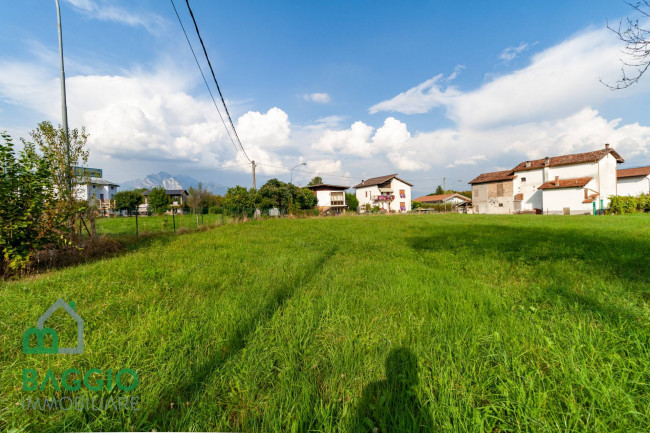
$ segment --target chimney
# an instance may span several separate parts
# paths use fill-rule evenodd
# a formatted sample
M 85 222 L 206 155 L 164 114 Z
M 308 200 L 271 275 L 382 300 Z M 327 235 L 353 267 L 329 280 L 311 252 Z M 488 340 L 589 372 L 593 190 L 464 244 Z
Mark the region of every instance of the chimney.
M 555 186 L 558 187 L 560 186 L 559 177 L 560 176 L 555 176 Z
M 525 165 L 527 168 L 531 166 L 531 161 L 526 161 Z
M 588 198 L 588 190 L 586 187 L 584 190 L 584 199 L 587 200 Z
M 550 158 L 549 157 L 545 157 L 544 164 L 545 166 L 549 166 L 550 162 Z
M 610 144 L 608 143 L 606 144 L 605 145 L 605 149 L 608 150 L 610 149 Z

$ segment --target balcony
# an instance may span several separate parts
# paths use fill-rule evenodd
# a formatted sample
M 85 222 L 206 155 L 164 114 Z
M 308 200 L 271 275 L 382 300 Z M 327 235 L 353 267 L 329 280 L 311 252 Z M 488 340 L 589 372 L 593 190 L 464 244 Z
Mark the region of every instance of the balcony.
M 374 201 L 378 201 L 382 202 L 393 201 L 395 198 L 395 196 L 391 194 L 383 194 L 381 195 L 375 196 L 371 196 L 371 200 Z

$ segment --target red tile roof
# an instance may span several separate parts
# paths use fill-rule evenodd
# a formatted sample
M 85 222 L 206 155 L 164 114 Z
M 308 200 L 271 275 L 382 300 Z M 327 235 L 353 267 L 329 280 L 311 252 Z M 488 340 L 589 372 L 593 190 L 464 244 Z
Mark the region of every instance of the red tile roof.
M 413 201 L 417 201 L 422 203 L 441 202 L 444 200 L 455 196 L 467 202 L 472 201 L 469 198 L 457 193 L 448 193 L 450 194 L 445 194 L 433 195 L 423 196 L 413 199 Z
M 351 187 L 345 186 L 329 184 L 325 184 L 321 183 L 321 184 L 310 185 L 306 186 L 306 188 L 311 189 L 328 190 L 326 189 L 341 190 L 345 190 Z
M 646 176 L 650 174 L 650 166 L 645 167 L 639 167 L 635 168 L 621 169 L 617 171 L 617 178 L 635 177 Z
M 554 180 L 545 183 L 541 185 L 538 189 L 548 189 L 571 188 L 581 188 L 588 184 L 593 178 L 591 177 L 581 177 L 583 178 L 561 179 L 558 180 L 559 185 L 556 185 L 556 181 Z
M 354 188 L 360 188 L 372 186 L 377 185 L 389 184 L 392 179 L 396 179 L 410 186 L 414 185 L 401 179 L 397 177 L 397 173 L 389 175 L 383 176 L 368 179 L 363 181 L 357 185 L 354 186 Z
M 548 167 L 571 165 L 598 161 L 610 153 L 615 157 L 617 162 L 621 163 L 625 161 L 613 148 L 606 148 L 600 150 L 589 152 L 552 157 L 548 158 Z M 531 170 L 543 168 L 545 165 L 546 158 L 521 162 L 512 170 L 513 172 Z
M 519 193 L 514 195 L 514 200 L 518 201 L 522 201 L 523 199 L 523 193 Z
M 516 178 L 516 177 L 512 172 L 512 170 L 504 170 L 506 171 L 501 171 L 485 173 L 481 174 L 468 183 L 471 184 L 475 184 L 493 182 L 509 180 Z

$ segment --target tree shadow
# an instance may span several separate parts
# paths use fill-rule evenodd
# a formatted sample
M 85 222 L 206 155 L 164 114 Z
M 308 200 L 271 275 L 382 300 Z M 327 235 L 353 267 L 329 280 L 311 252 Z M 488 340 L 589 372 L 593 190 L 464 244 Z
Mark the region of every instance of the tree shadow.
M 361 399 L 352 418 L 349 431 L 382 432 L 433 432 L 433 420 L 427 407 L 422 404 L 417 396 L 418 374 L 417 358 L 409 349 L 404 347 L 391 350 L 386 359 L 386 380 L 372 382 L 364 388 Z

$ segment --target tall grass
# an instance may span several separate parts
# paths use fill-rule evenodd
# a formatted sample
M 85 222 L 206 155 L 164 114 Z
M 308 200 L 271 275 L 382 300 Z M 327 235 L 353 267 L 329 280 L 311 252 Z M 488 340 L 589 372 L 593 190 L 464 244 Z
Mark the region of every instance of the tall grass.
M 446 215 L 410 215 L 255 221 L 223 226 L 211 231 L 153 240 L 148 246 L 122 256 L 0 286 L 0 430 L 51 431 L 104 430 L 367 431 L 646 431 L 650 421 L 650 338 L 648 301 L 650 297 L 650 219 L 647 215 L 587 217 Z M 102 412 L 24 411 L 18 403 L 28 393 L 21 390 L 22 368 L 63 370 L 73 366 L 83 368 L 133 368 L 140 376 L 141 411 Z M 21 336 L 58 297 L 74 301 L 87 326 L 84 355 L 24 355 L 21 350 Z

